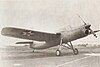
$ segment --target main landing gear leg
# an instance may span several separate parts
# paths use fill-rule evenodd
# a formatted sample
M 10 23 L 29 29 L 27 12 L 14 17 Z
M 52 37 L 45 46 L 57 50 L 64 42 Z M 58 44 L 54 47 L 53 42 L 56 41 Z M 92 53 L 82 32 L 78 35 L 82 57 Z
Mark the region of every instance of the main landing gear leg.
M 70 45 L 68 44 L 70 46 L 73 51 L 74 55 L 77 55 L 79 53 L 78 49 L 73 47 L 72 43 L 70 41 Z
M 60 52 L 62 44 L 62 39 L 61 37 L 60 44 L 59 46 L 58 44 L 58 49 L 56 51 L 56 55 L 59 56 L 61 55 L 61 50 Z

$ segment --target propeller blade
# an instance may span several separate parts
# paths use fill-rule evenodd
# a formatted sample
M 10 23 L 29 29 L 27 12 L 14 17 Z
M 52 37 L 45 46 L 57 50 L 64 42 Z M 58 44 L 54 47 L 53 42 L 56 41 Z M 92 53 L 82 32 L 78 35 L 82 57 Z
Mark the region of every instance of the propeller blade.
M 95 30 L 94 33 L 99 32 L 100 30 Z
M 86 24 L 86 22 L 82 19 L 80 15 L 77 14 L 77 15 L 83 22 L 85 26 Z
M 89 29 L 93 35 L 97 38 L 97 36 L 93 30 L 89 28 Z

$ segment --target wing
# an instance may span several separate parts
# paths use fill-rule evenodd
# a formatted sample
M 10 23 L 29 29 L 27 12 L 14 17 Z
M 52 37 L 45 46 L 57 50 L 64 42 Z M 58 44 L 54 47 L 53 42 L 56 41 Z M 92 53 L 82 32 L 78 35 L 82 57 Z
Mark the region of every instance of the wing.
M 42 41 L 47 41 L 59 38 L 61 34 L 59 33 L 48 33 L 35 31 L 23 29 L 15 28 L 9 27 L 5 27 L 7 28 L 3 28 L 1 32 L 2 36 L 3 35 L 12 37 L 25 39 L 31 40 Z

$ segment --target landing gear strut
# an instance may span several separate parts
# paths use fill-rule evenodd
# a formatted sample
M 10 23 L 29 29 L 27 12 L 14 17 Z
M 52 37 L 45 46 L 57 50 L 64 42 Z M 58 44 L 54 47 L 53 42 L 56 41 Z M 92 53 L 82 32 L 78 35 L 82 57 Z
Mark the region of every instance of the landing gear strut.
M 61 55 L 61 51 L 59 50 L 61 50 L 61 46 L 63 46 L 73 50 L 73 54 L 76 55 L 79 53 L 78 49 L 73 47 L 72 43 L 70 42 L 69 41 L 70 44 L 67 43 L 68 46 L 64 45 L 62 45 L 62 40 L 61 38 L 60 45 L 58 45 L 58 49 L 56 51 L 56 55 L 59 56 Z
M 79 53 L 78 49 L 73 47 L 72 43 L 70 41 L 70 46 L 67 42 L 67 44 L 70 48 L 71 49 L 73 50 L 74 55 L 77 55 Z
M 60 52 L 62 44 L 62 39 L 61 37 L 60 44 L 59 46 L 58 44 L 58 49 L 56 51 L 56 55 L 59 56 L 61 55 L 61 50 Z

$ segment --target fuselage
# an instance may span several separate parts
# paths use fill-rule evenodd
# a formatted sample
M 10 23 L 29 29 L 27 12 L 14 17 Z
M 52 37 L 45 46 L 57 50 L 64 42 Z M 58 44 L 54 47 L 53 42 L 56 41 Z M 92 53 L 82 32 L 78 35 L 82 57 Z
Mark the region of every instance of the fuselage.
M 77 28 L 73 29 L 72 29 L 68 31 L 64 30 L 66 31 L 61 32 L 61 38 L 63 39 L 63 43 L 71 42 L 72 41 L 86 36 L 90 33 L 89 32 L 87 29 L 85 29 L 84 25 L 81 26 Z
M 82 38 L 88 35 L 89 34 L 89 30 L 84 27 L 86 26 L 83 26 L 85 25 L 80 26 L 76 28 L 69 30 L 70 31 L 65 30 L 61 32 L 60 31 L 61 35 L 59 38 L 51 40 L 52 41 L 46 42 L 43 44 L 38 45 L 38 44 L 32 47 L 35 49 L 43 49 L 55 46 L 59 45 L 60 43 L 61 37 L 63 42 L 63 43 L 67 43 L 72 41 L 78 39 Z

